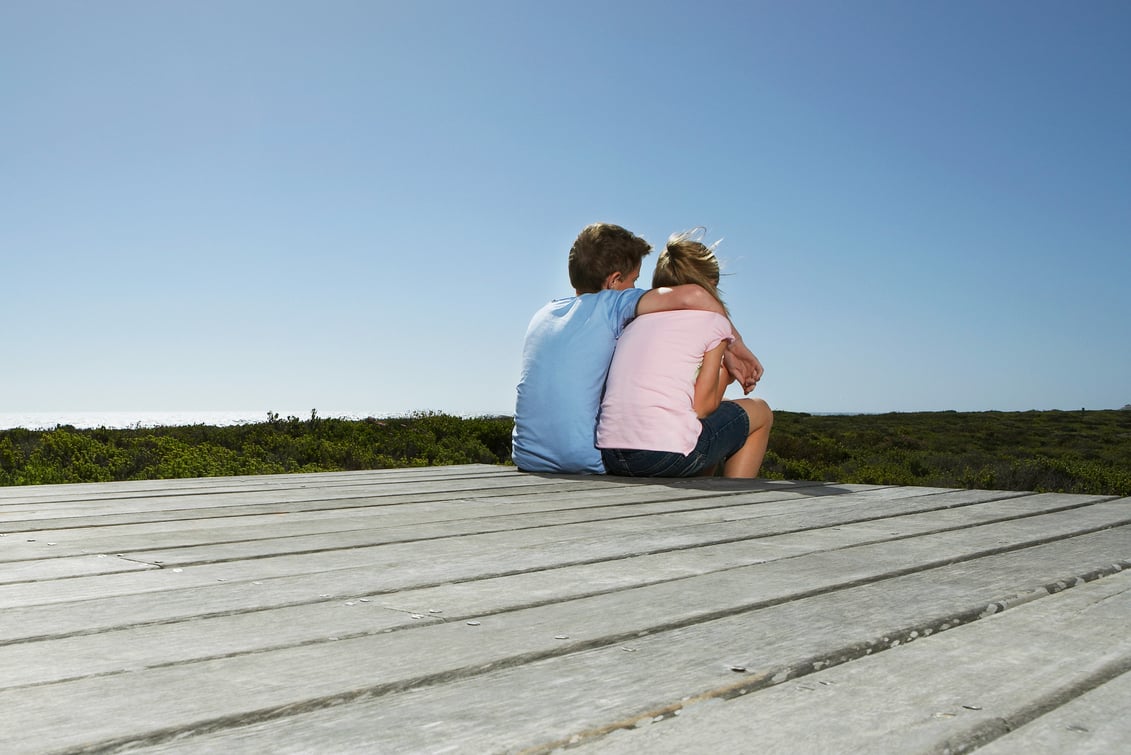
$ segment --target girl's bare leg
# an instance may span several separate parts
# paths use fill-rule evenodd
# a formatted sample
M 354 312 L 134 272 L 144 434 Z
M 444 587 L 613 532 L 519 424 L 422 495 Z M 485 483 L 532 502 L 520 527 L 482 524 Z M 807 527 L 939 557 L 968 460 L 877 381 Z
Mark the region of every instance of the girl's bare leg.
M 726 461 L 724 467 L 724 477 L 733 478 L 753 478 L 757 476 L 765 455 L 773 422 L 773 414 L 767 403 L 759 398 L 742 398 L 734 401 L 745 409 L 749 418 L 750 431 L 744 446 Z

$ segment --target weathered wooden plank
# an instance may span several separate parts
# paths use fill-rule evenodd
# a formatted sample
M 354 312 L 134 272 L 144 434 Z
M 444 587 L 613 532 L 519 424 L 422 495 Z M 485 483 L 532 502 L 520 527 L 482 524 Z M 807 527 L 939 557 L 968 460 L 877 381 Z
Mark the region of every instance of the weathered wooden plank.
M 269 490 L 259 489 L 185 495 L 177 493 L 127 497 L 109 497 L 80 501 L 67 501 L 50 504 L 34 503 L 7 507 L 0 514 L 0 521 L 8 531 L 20 530 L 35 522 L 56 527 L 158 521 L 171 515 L 175 518 L 186 516 L 186 511 L 215 515 L 205 509 L 226 509 L 236 506 L 242 507 L 258 503 L 267 507 L 264 511 L 273 511 L 285 503 L 301 506 L 316 502 L 323 506 L 374 505 L 386 496 L 423 495 L 437 493 L 473 493 L 488 486 L 497 496 L 509 489 L 519 493 L 547 489 L 567 490 L 573 488 L 616 487 L 616 483 L 603 479 L 543 480 L 535 477 L 500 474 L 477 481 L 473 478 L 446 478 L 380 486 L 364 483 L 336 486 L 302 486 Z M 49 524 L 50 520 L 65 522 L 58 525 Z
M 161 506 L 143 507 L 134 512 L 100 513 L 86 507 L 79 514 L 50 517 L 32 509 L 25 515 L 1 523 L 6 532 L 28 532 L 63 529 L 136 525 L 150 523 L 168 523 L 174 525 L 198 519 L 216 519 L 227 518 L 235 521 L 255 515 L 274 515 L 325 511 L 330 512 L 386 506 L 390 507 L 423 501 L 437 502 L 488 499 L 500 502 L 520 501 L 532 496 L 550 496 L 577 488 L 578 483 L 563 482 L 542 487 L 519 485 L 468 489 L 460 487 L 445 491 L 388 493 L 380 496 L 362 495 L 333 496 L 315 492 L 304 495 L 296 494 L 287 499 L 267 497 L 260 504 L 234 494 L 221 505 L 194 507 L 195 501 L 185 501 L 178 507 Z
M 253 505 L 262 502 L 266 505 L 312 501 L 347 502 L 358 499 L 373 504 L 447 492 L 474 492 L 494 489 L 499 496 L 511 492 L 554 492 L 575 490 L 591 496 L 602 490 L 629 495 L 637 487 L 683 490 L 687 497 L 714 496 L 771 491 L 803 491 L 808 496 L 831 495 L 884 488 L 906 496 L 904 491 L 915 490 L 917 495 L 942 492 L 946 489 L 918 488 L 913 489 L 868 485 L 836 485 L 828 483 L 758 480 L 739 481 L 739 485 L 730 480 L 656 480 L 617 478 L 599 476 L 533 475 L 517 473 L 505 467 L 494 467 L 463 476 L 446 475 L 442 477 L 413 476 L 404 480 L 384 480 L 379 483 L 363 480 L 340 482 L 314 479 L 300 484 L 248 486 L 202 491 L 172 487 L 164 491 L 139 492 L 135 495 L 92 492 L 81 501 L 69 500 L 0 506 L 0 519 L 6 527 L 15 524 L 13 512 L 27 512 L 29 525 L 34 525 L 37 519 L 60 519 L 72 512 L 90 517 L 90 524 L 100 524 L 99 515 L 121 517 L 159 514 L 166 509 L 174 513 L 199 508 L 244 508 L 246 513 L 257 513 Z M 225 502 L 237 504 L 225 507 Z M 126 518 L 118 523 L 130 523 Z
M 550 606 L 495 616 L 477 626 L 454 622 L 388 634 L 51 685 L 0 691 L 0 705 L 27 723 L 19 736 L 0 732 L 0 745 L 18 752 L 21 742 L 36 741 L 42 749 L 115 743 L 158 744 L 185 734 L 255 722 L 255 727 L 234 732 L 218 751 L 251 751 L 269 741 L 274 751 L 340 750 L 358 742 L 389 751 L 435 751 L 453 743 L 471 751 L 498 751 L 598 735 L 640 719 L 671 712 L 693 700 L 730 696 L 828 664 L 857 658 L 979 618 L 1000 605 L 1034 602 L 1010 592 L 1024 585 L 1044 595 L 1047 588 L 1023 576 L 1046 568 L 1063 541 L 831 592 L 761 606 L 692 624 L 681 623 L 679 606 L 669 602 L 667 612 L 652 598 L 602 612 L 598 602 L 578 601 L 581 612 Z M 1126 584 L 1084 602 L 1108 606 L 1123 627 L 1131 605 L 1111 598 L 1126 594 Z M 1116 655 L 1131 649 L 1131 639 L 1122 631 L 1112 634 Z M 1114 533 L 1104 531 L 1075 544 L 1088 549 Z M 214 738 L 185 741 L 189 749 L 209 750 Z M 809 706 L 809 726 L 816 726 L 824 717 L 820 707 Z M 51 717 L 62 706 L 70 711 L 69 728 Z M 696 600 L 698 592 L 691 585 L 679 594 L 684 602 Z M 1127 533 L 1119 533 L 1114 547 L 1122 547 Z M 194 696 L 191 690 L 203 688 L 211 694 Z M 1107 577 L 1094 585 L 1116 584 Z M 736 674 L 736 664 L 750 673 Z
M 0 628 L 0 710 L 20 727 L 0 727 L 0 752 L 41 751 L 90 745 L 166 748 L 181 735 L 189 751 L 302 751 L 336 749 L 438 750 L 449 745 L 484 751 L 564 742 L 679 708 L 706 709 L 687 701 L 736 695 L 736 684 L 759 696 L 783 689 L 768 684 L 844 661 L 847 669 L 910 640 L 972 622 L 1006 608 L 1048 603 L 1049 593 L 1131 567 L 1131 502 L 1083 496 L 713 480 L 650 481 L 526 475 L 502 467 L 482 467 L 196 481 L 31 491 L 0 501 L 0 517 L 30 530 L 0 538 L 0 583 Z M 132 570 L 169 553 L 174 561 L 146 572 L 86 575 L 90 547 L 124 555 Z
M 816 547 L 782 532 L 773 522 L 748 519 L 742 521 L 583 536 L 572 526 L 475 535 L 420 543 L 409 543 L 192 565 L 184 562 L 147 574 L 107 576 L 94 580 L 76 579 L 25 585 L 0 585 L 0 607 L 49 604 L 73 600 L 203 586 L 220 581 L 259 581 L 292 575 L 336 572 L 328 581 L 338 580 L 344 570 L 359 569 L 369 574 L 368 593 L 495 576 L 743 540 L 758 540 L 751 545 L 763 560 L 836 546 L 861 542 L 847 526 L 823 539 Z M 1035 518 L 1024 527 L 1037 530 L 1035 537 L 1056 537 L 1093 527 L 1112 526 L 1126 520 L 1131 513 L 1127 503 L 1109 502 Z M 902 537 L 938 529 L 931 522 L 920 523 L 912 515 L 889 520 L 904 527 L 891 531 Z M 1047 533 L 1039 532 L 1046 522 L 1053 528 Z M 340 590 L 322 589 L 327 593 L 341 596 Z M 153 558 L 134 554 L 133 558 L 149 561 Z
M 890 490 L 892 495 L 923 495 L 944 491 L 932 489 L 753 480 L 743 486 L 691 485 L 668 482 L 652 484 L 645 480 L 629 482 L 610 478 L 567 476 L 549 478 L 500 472 L 496 477 L 484 477 L 478 481 L 446 480 L 443 485 L 402 485 L 383 489 L 369 485 L 344 490 L 313 484 L 280 491 L 228 491 L 222 499 L 206 496 L 185 497 L 157 496 L 132 501 L 127 510 L 114 510 L 109 500 L 66 505 L 71 508 L 29 506 L 0 519 L 3 529 L 9 532 L 135 524 L 150 522 L 182 522 L 197 518 L 246 517 L 251 515 L 343 510 L 429 501 L 495 499 L 499 502 L 522 502 L 535 495 L 544 507 L 570 507 L 592 501 L 622 497 L 627 501 L 645 499 L 658 494 L 671 499 L 711 498 L 746 494 L 793 493 L 806 498 L 872 490 Z M 653 492 L 634 492 L 634 488 L 653 488 Z
M 730 750 L 736 742 L 747 742 L 751 752 L 968 752 L 1002 736 L 997 743 L 977 752 L 1081 752 L 1086 745 L 1096 752 L 1119 752 L 1126 748 L 1128 697 L 1131 687 L 1131 634 L 1126 629 L 1131 613 L 1131 573 L 1105 579 L 915 643 L 714 706 L 686 705 L 680 717 L 592 741 L 578 752 L 635 753 L 662 750 L 672 752 Z M 1008 731 L 1036 719 L 1034 724 L 1010 735 Z M 1076 723 L 1083 713 L 1094 730 Z M 1094 690 L 1091 700 L 1080 696 Z
M 652 507 L 634 510 L 630 501 L 606 507 L 589 498 L 557 514 L 546 512 L 545 496 L 541 495 L 519 504 L 500 505 L 499 499 L 490 498 L 472 503 L 464 500 L 453 502 L 426 501 L 387 508 L 321 512 L 329 529 L 346 533 L 333 535 L 312 546 L 310 538 L 300 540 L 286 530 L 290 527 L 316 529 L 305 516 L 291 525 L 276 514 L 266 517 L 240 517 L 233 520 L 202 520 L 161 524 L 131 525 L 73 530 L 42 530 L 3 539 L 4 548 L 0 550 L 0 562 L 61 557 L 70 554 L 108 553 L 145 561 L 147 556 L 130 552 L 140 546 L 151 548 L 162 541 L 163 528 L 177 526 L 184 529 L 168 535 L 174 543 L 188 541 L 188 545 L 240 540 L 241 536 L 266 538 L 268 532 L 289 536 L 273 539 L 273 548 L 262 548 L 256 556 L 268 552 L 316 551 L 349 548 L 364 544 L 428 540 L 444 536 L 496 531 L 537 526 L 540 514 L 546 516 L 545 524 L 631 516 L 640 517 L 652 510 L 701 510 L 716 504 L 709 501 L 692 504 L 683 493 L 655 487 L 651 492 L 636 488 L 639 500 L 661 499 L 648 504 Z M 753 496 L 769 496 L 773 499 L 790 498 L 798 494 L 768 492 Z M 99 535 L 108 531 L 122 533 L 118 536 Z M 203 528 L 204 521 L 211 525 L 211 529 Z M 527 512 L 525 516 L 508 512 Z M 485 524 L 476 524 L 477 516 Z M 377 533 L 370 537 L 365 531 Z
M 289 489 L 307 486 L 326 487 L 361 484 L 412 483 L 426 480 L 519 477 L 531 479 L 568 479 L 572 476 L 526 475 L 509 466 L 469 464 L 431 467 L 398 468 L 371 470 L 169 479 L 84 483 L 54 484 L 0 487 L 0 507 L 23 502 L 98 501 L 109 498 L 147 497 L 151 495 L 194 495 L 201 492 L 221 493 L 268 489 Z
M 586 577 L 620 578 L 621 585 L 603 590 L 604 595 L 648 585 L 646 568 L 659 560 L 646 564 L 621 563 L 603 566 L 603 574 L 568 574 L 561 571 L 403 592 L 369 599 L 321 600 L 309 604 L 218 615 L 211 618 L 149 626 L 122 621 L 115 630 L 47 641 L 0 646 L 0 667 L 9 669 L 0 686 L 39 683 L 213 657 L 364 635 L 440 621 L 461 621 L 595 595 L 593 584 L 582 581 Z M 1025 579 L 1054 579 L 1085 561 L 1101 568 L 1127 552 L 1121 547 L 1131 536 L 1131 528 L 1115 537 L 1089 537 L 1093 549 L 1082 553 L 1079 542 L 1060 549 L 1044 548 L 1039 570 L 1025 575 Z M 783 601 L 791 595 L 838 588 L 834 582 L 813 583 L 813 571 L 800 559 L 793 570 L 797 577 L 791 585 L 777 584 L 780 592 L 763 595 L 762 601 Z M 709 573 L 697 580 L 679 579 L 674 589 L 693 589 L 703 593 L 713 592 L 711 608 L 699 607 L 702 613 L 724 613 L 732 609 L 725 590 L 713 589 Z M 606 598 L 605 603 L 622 601 L 627 610 L 635 610 L 635 596 Z M 71 604 L 68 610 L 87 614 L 86 606 Z M 630 581 L 618 570 L 639 575 L 637 581 Z M 34 633 L 35 625 L 23 624 Z
M 11 642 L 33 636 L 63 636 L 139 624 L 172 621 L 202 615 L 215 615 L 325 601 L 324 595 L 333 595 L 335 601 L 379 594 L 375 569 L 363 568 L 316 574 L 237 582 L 226 582 L 164 590 L 157 596 L 151 592 L 29 606 L 8 606 L 0 615 L 0 642 Z M 530 571 L 491 580 L 499 596 L 513 596 L 508 608 L 523 606 L 519 596 L 528 604 L 577 597 L 738 567 L 803 553 L 804 548 L 750 548 L 750 541 L 737 541 L 632 557 L 617 556 L 592 563 Z M 394 604 L 407 613 L 424 613 L 426 608 L 448 603 L 443 593 L 450 585 L 397 593 Z M 464 575 L 455 589 L 461 589 L 476 577 Z M 36 589 L 30 599 L 43 600 L 42 590 Z M 840 545 L 851 542 L 842 533 Z M 1057 499 L 1044 497 L 1051 507 Z M 964 502 L 977 497 L 963 494 Z M 774 545 L 763 537 L 763 545 Z
M 405 583 L 403 564 L 419 562 L 426 551 L 422 545 L 414 543 L 343 551 L 257 559 L 162 570 L 156 573 L 88 580 L 76 579 L 35 585 L 31 591 L 20 585 L 0 586 L 0 606 L 31 605 L 75 599 L 200 586 L 222 581 L 262 580 L 274 577 L 358 568 L 370 570 L 385 580 L 380 586 L 370 583 L 371 590 L 381 591 L 555 567 L 745 539 L 759 539 L 755 545 L 764 560 L 835 546 L 834 535 L 843 546 L 862 542 L 849 527 L 839 527 L 815 547 L 788 535 L 769 539 L 776 532 L 773 528 L 745 533 L 745 537 L 720 537 L 718 526 L 701 526 L 567 539 L 548 537 L 545 532 L 495 533 L 427 543 L 427 553 L 432 559 L 414 566 L 411 573 L 418 581 Z M 1095 527 L 1122 522 L 1128 507 L 1113 502 L 1089 507 L 1078 514 L 1070 511 L 1033 521 L 1024 526 L 1039 530 L 1044 521 L 1058 524 L 1049 536 L 1077 531 L 1077 527 Z M 923 523 L 912 517 L 900 517 L 904 529 L 890 531 L 896 537 L 934 530 L 929 520 Z
M 1060 755 L 1064 753 L 1083 755 L 1093 753 L 1106 755 L 1126 751 L 1131 743 L 1131 717 L 1127 714 L 1131 706 L 1131 671 L 1125 671 L 1121 675 L 1094 688 L 1007 734 L 978 749 L 979 755 L 1009 755 L 1013 753 L 1026 753 L 1030 755 Z
M 21 542 L 55 542 L 51 553 L 43 553 L 41 545 L 30 549 L 32 558 L 96 552 L 124 552 L 141 548 L 151 550 L 164 544 L 170 547 L 341 532 L 370 528 L 418 527 L 429 523 L 482 520 L 488 523 L 486 527 L 468 527 L 468 532 L 523 528 L 529 526 L 679 511 L 698 511 L 728 507 L 733 510 L 717 519 L 740 518 L 737 507 L 779 501 L 805 501 L 810 497 L 802 493 L 770 490 L 720 496 L 704 491 L 690 491 L 659 486 L 578 490 L 585 495 L 559 495 L 569 489 L 547 491 L 542 489 L 519 495 L 501 496 L 490 490 L 436 494 L 410 494 L 391 502 L 383 499 L 351 499 L 350 505 L 325 508 L 274 506 L 265 514 L 252 513 L 261 507 L 248 504 L 234 509 L 233 515 L 197 518 L 201 512 L 191 511 L 190 518 L 109 525 L 91 517 L 82 527 L 45 529 L 53 520 L 37 520 L 21 531 L 8 524 L 6 547 L 0 554 L 0 561 L 26 557 L 20 549 Z M 1018 495 L 976 491 L 970 502 Z M 925 496 L 909 488 L 904 497 Z
M 499 528 L 508 534 L 511 548 L 529 547 L 562 540 L 580 540 L 620 533 L 632 536 L 648 533 L 667 534 L 673 542 L 726 538 L 739 539 L 804 528 L 812 520 L 807 509 L 785 502 L 775 516 L 767 512 L 757 517 L 720 518 L 715 512 L 694 509 L 639 518 L 635 517 L 599 519 L 588 512 L 578 521 L 555 522 L 548 515 L 541 527 L 529 521 L 524 525 Z M 152 563 L 180 566 L 206 563 L 231 562 L 292 554 L 319 553 L 327 560 L 340 557 L 348 561 L 369 548 L 392 542 L 404 542 L 409 538 L 415 540 L 487 536 L 492 533 L 479 522 L 456 522 L 429 528 L 423 525 L 407 533 L 396 530 L 358 530 L 319 536 L 248 540 L 180 549 L 131 551 L 131 558 Z M 850 503 L 856 519 L 874 517 L 865 492 Z M 961 517 L 947 517 L 952 523 L 976 515 L 965 511 Z M 917 504 L 900 501 L 899 509 L 915 510 Z M 1060 498 L 1064 506 L 1077 506 L 1079 501 Z M 925 507 L 931 508 L 939 502 L 933 495 Z M 1124 506 L 1127 513 L 1131 516 L 1131 506 Z M 832 514 L 843 516 L 843 508 Z M 1100 496 L 1091 501 L 1103 501 Z
M 680 509 L 681 502 L 663 502 L 657 505 L 616 507 L 606 510 L 599 510 L 590 515 L 584 510 L 573 510 L 565 513 L 578 518 L 588 519 L 609 516 L 631 517 L 631 527 L 644 528 L 638 517 L 675 507 L 678 514 L 690 514 L 694 518 L 673 520 L 653 516 L 648 520 L 649 524 L 662 523 L 671 524 L 676 522 L 718 518 L 727 521 L 744 516 L 733 506 L 726 506 L 716 509 L 705 508 L 697 501 L 691 510 Z M 91 561 L 89 556 L 81 559 L 47 559 L 35 561 L 35 568 L 43 571 L 31 574 L 9 570 L 0 565 L 0 581 L 27 581 L 31 579 L 46 579 L 55 574 L 63 576 L 125 569 L 124 563 L 132 569 L 135 562 L 118 559 Z M 849 507 L 826 507 L 809 519 L 814 527 L 826 522 L 842 525 L 852 522 L 844 514 L 860 512 L 866 519 L 886 510 L 898 510 L 904 517 L 921 506 L 928 511 L 935 510 L 917 502 L 913 507 L 898 503 L 898 509 L 887 509 L 883 506 L 869 506 L 865 515 L 862 507 L 854 505 Z M 457 535 L 505 530 L 534 526 L 537 521 L 531 519 L 535 514 L 491 517 L 486 525 L 477 524 L 474 530 L 456 527 L 445 534 Z M 995 495 L 985 492 L 962 491 L 929 498 L 933 507 L 968 506 L 981 499 L 993 499 Z M 4 549 L 2 560 L 30 559 L 45 552 L 56 553 L 60 547 L 41 540 L 31 544 L 16 543 L 17 547 Z M 1018 503 L 1022 512 L 1026 514 L 1055 510 L 1066 505 L 1076 505 L 1071 501 L 1066 503 L 1057 497 L 1045 496 Z M 987 507 L 978 507 L 962 515 L 964 525 L 990 521 L 996 518 L 1009 518 L 1012 508 L 1006 507 L 1000 516 Z M 411 535 L 423 539 L 442 536 L 446 530 L 431 528 L 424 524 L 411 530 Z M 400 542 L 394 530 L 384 529 L 381 535 L 366 535 L 367 542 L 385 537 L 392 542 Z M 877 530 L 877 538 L 900 533 L 889 528 Z M 213 537 L 218 537 L 227 531 L 207 531 Z M 560 515 L 548 516 L 551 522 L 564 520 Z M 926 518 L 921 521 L 924 526 L 933 527 Z M 68 565 L 73 561 L 81 564 L 81 568 Z M 258 590 L 255 595 L 260 600 L 264 591 Z M 760 521 L 767 522 L 772 518 L 765 515 Z M 148 536 L 144 531 L 130 536 Z M 275 528 L 279 525 L 272 522 L 264 522 Z M 121 546 L 127 541 L 109 543 Z M 333 544 L 343 547 L 340 539 Z M 408 537 L 410 533 L 406 532 L 400 537 Z M 52 535 L 40 533 L 41 538 Z M 762 505 L 763 510 L 772 508 Z M 429 517 L 422 516 L 425 523 Z M 54 561 L 65 562 L 58 565 Z M 146 603 L 153 602 L 147 598 Z
M 200 615 L 215 615 L 365 597 L 409 613 L 425 613 L 428 608 L 452 604 L 484 575 L 470 571 L 459 571 L 457 579 L 436 578 L 437 588 L 422 588 L 410 582 L 388 583 L 397 563 L 393 559 L 380 569 L 365 567 L 314 575 L 219 583 L 213 572 L 184 586 L 179 577 L 199 571 L 203 567 L 188 567 L 179 575 L 162 573 L 135 588 L 144 592 L 106 597 L 34 605 L 45 600 L 43 586 L 27 586 L 23 597 L 34 604 L 23 606 L 9 593 L 10 605 L 0 615 L 0 642 L 10 642 L 31 636 L 62 636 L 146 623 L 174 621 Z M 839 547 L 901 537 L 938 528 L 934 512 L 900 518 L 900 528 L 875 534 L 867 523 L 859 530 L 838 522 L 831 544 L 818 530 L 809 530 L 813 538 L 808 545 L 791 534 L 694 547 L 644 556 L 626 557 L 619 549 L 603 560 L 564 567 L 552 563 L 491 581 L 491 585 L 474 589 L 515 598 L 504 604 L 509 608 L 626 588 L 801 555 L 819 549 L 820 545 Z M 1034 512 L 1038 502 L 1054 508 L 1060 497 L 1042 496 L 1026 504 L 1026 511 Z M 967 515 L 967 524 L 979 523 L 992 513 L 988 508 L 982 516 Z M 447 553 L 442 561 L 454 567 L 454 553 Z M 418 568 L 410 572 L 417 577 L 428 576 Z M 96 581 L 89 587 L 101 591 L 105 586 Z M 482 606 L 471 613 L 491 609 Z M 401 592 L 389 596 L 399 586 Z
M 0 585 L 39 582 L 53 580 L 147 571 L 159 569 L 157 565 L 103 555 L 87 555 L 58 558 L 19 561 L 0 565 Z
M 71 491 L 99 492 L 104 490 L 110 493 L 139 489 L 160 488 L 176 489 L 198 487 L 228 488 L 233 487 L 289 486 L 298 483 L 314 482 L 318 483 L 354 480 L 418 479 L 432 477 L 456 476 L 465 477 L 483 473 L 492 474 L 503 473 L 525 475 L 510 465 L 472 463 L 434 466 L 396 467 L 373 469 L 285 473 L 279 474 L 219 476 L 199 477 L 34 485 L 8 487 L 6 494 L 17 496 L 37 492 L 47 495 Z M 540 477 L 550 477 L 553 475 L 536 475 Z

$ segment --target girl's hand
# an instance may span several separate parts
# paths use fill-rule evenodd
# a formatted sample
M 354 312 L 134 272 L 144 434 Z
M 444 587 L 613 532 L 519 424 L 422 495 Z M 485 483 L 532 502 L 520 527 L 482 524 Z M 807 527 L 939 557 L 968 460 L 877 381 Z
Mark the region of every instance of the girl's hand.
M 754 389 L 764 373 L 763 367 L 758 359 L 745 345 L 740 338 L 736 338 L 731 344 L 723 356 L 723 362 L 730 375 L 742 386 L 744 394 L 748 394 Z

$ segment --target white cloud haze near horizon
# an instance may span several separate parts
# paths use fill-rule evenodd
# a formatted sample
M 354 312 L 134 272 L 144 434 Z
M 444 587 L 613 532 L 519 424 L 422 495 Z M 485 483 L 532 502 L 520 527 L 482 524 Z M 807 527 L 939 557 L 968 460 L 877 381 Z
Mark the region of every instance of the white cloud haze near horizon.
M 818 412 L 1118 408 L 1131 402 L 1131 97 L 1131 4 L 1123 2 L 702 2 L 696 3 L 356 2 L 44 2 L 0 5 L 0 133 L 6 146 L 0 178 L 0 228 L 6 332 L 0 412 L 274 410 L 286 415 L 510 414 L 523 334 L 531 314 L 550 298 L 570 294 L 565 255 L 579 229 L 597 220 L 623 224 L 655 245 L 640 278 L 645 286 L 662 243 L 674 231 L 705 225 L 726 267 L 723 289 L 735 323 L 768 371 L 758 391 L 777 409 Z

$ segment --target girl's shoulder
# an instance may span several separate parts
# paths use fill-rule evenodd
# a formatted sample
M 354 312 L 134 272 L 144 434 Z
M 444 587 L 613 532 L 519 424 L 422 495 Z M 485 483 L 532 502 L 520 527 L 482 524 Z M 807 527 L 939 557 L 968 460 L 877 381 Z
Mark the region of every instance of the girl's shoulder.
M 656 322 L 664 321 L 683 322 L 682 321 L 706 324 L 721 324 L 730 330 L 730 321 L 722 314 L 705 310 L 684 309 L 650 313 L 638 316 L 636 320 L 644 320 L 656 317 Z
M 628 327 L 640 331 L 656 331 L 670 334 L 680 332 L 691 334 L 705 334 L 722 338 L 733 338 L 733 330 L 730 322 L 724 315 L 704 310 L 673 310 L 639 315 Z

